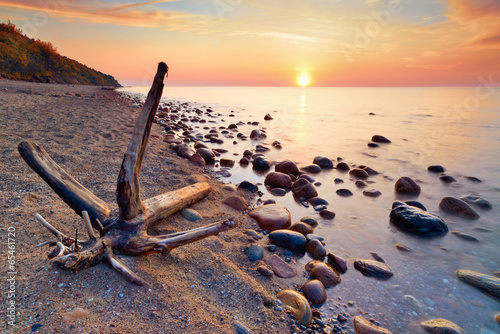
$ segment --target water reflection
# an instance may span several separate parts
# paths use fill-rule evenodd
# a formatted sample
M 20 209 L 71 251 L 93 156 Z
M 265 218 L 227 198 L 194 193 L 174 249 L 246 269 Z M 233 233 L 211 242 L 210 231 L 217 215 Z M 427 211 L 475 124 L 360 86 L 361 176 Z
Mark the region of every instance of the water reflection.
M 302 90 L 300 99 L 299 110 L 301 113 L 306 111 L 307 104 L 306 103 L 306 98 L 305 87 L 302 87 Z

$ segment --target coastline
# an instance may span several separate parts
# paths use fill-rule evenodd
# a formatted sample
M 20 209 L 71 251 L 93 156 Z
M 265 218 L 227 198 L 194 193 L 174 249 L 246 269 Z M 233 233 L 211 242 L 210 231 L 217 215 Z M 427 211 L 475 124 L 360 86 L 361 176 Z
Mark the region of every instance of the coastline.
M 300 274 L 294 279 L 266 278 L 255 271 L 256 263 L 250 261 L 243 251 L 251 243 L 265 243 L 265 239 L 257 241 L 244 231 L 259 229 L 254 220 L 221 203 L 234 192 L 223 189 L 224 183 L 213 178 L 207 179 L 213 190 L 205 199 L 191 206 L 204 217 L 193 223 L 176 213 L 154 228 L 156 232 L 172 232 L 186 230 L 235 215 L 240 225 L 235 229 L 174 250 L 169 255 L 149 254 L 135 257 L 119 256 L 122 261 L 149 283 L 151 287 L 139 287 L 127 281 L 111 268 L 103 264 L 73 274 L 57 268 L 47 261 L 48 246 L 34 246 L 54 238 L 33 219 L 36 211 L 61 231 L 70 235 L 83 227 L 82 220 L 21 160 L 16 147 L 22 140 L 32 140 L 43 146 L 52 158 L 86 187 L 108 203 L 113 203 L 119 167 L 140 109 L 114 91 L 104 90 L 100 87 L 45 84 L 0 80 L 0 111 L 5 122 L 0 128 L 2 140 L 2 156 L 1 171 L 3 188 L 0 194 L 5 213 L 2 218 L 4 228 L 13 227 L 16 231 L 16 306 L 19 322 L 14 330 L 2 320 L 2 332 L 28 331 L 38 327 L 37 333 L 67 333 L 74 332 L 99 333 L 166 333 L 182 331 L 188 333 L 234 333 L 236 320 L 255 333 L 282 333 L 290 331 L 292 321 L 276 304 L 276 295 L 279 289 L 292 288 L 301 278 Z M 203 174 L 203 169 L 176 155 L 163 140 L 161 126 L 153 125 L 141 175 L 141 194 L 146 198 L 193 183 Z M 61 315 L 78 307 L 89 311 L 88 315 L 72 321 L 63 322 Z M 239 189 L 237 193 L 251 203 L 251 193 Z M 7 283 L 0 287 L 2 295 L 6 292 Z M 7 267 L 2 265 L 2 276 L 6 275 Z M 1 259 L 7 263 L 6 254 Z

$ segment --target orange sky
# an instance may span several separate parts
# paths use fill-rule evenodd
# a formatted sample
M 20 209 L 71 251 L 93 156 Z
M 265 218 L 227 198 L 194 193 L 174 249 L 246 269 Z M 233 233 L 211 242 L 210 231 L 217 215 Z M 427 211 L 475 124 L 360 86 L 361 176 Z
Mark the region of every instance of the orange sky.
M 157 62 L 164 61 L 170 66 L 168 85 L 231 85 L 288 86 L 295 85 L 299 73 L 309 73 L 314 86 L 478 86 L 478 77 L 489 77 L 500 86 L 500 0 L 494 0 L 307 0 L 180 0 L 139 2 L 135 1 L 57 0 L 0 0 L 0 18 L 4 21 L 10 19 L 30 37 L 52 42 L 61 54 L 77 60 L 91 67 L 114 76 L 122 85 L 149 85 Z

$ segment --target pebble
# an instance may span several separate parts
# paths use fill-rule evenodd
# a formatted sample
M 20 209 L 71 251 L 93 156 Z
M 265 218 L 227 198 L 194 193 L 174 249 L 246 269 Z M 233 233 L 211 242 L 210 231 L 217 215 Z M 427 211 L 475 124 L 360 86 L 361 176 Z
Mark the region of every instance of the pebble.
M 372 142 L 370 142 L 366 145 L 369 147 L 376 148 L 374 147 L 379 147 L 380 145 L 376 143 Z
M 326 288 L 320 280 L 315 279 L 307 282 L 302 285 L 302 291 L 304 295 L 311 303 L 320 305 L 326 302 L 327 296 Z
M 469 270 L 460 269 L 456 271 L 457 278 L 462 281 L 477 288 L 482 290 L 488 294 L 495 297 L 500 299 L 500 278 L 492 276 Z
M 445 172 L 445 168 L 443 166 L 439 165 L 432 165 L 427 167 L 428 171 L 437 173 L 441 173 Z
M 377 197 L 381 195 L 381 192 L 375 189 L 370 189 L 372 190 L 367 190 L 363 191 L 363 195 L 367 196 L 368 197 Z
M 288 188 L 292 186 L 292 181 L 289 175 L 279 172 L 271 172 L 267 174 L 265 179 L 264 184 L 273 187 L 281 188 L 285 189 Z
M 254 193 L 258 191 L 258 186 L 255 184 L 249 181 L 243 181 L 238 185 L 238 189 L 245 189 L 250 191 Z
M 344 197 L 348 197 L 353 196 L 353 193 L 348 189 L 340 189 L 336 190 L 337 195 Z
M 489 202 L 485 199 L 477 195 L 470 195 L 464 196 L 466 195 L 458 197 L 458 198 L 464 201 L 468 204 L 484 210 L 491 210 L 492 206 L 490 202 Z
M 335 269 L 342 273 L 344 273 L 346 272 L 348 268 L 347 266 L 347 262 L 341 257 L 332 253 L 328 253 L 327 256 L 327 260 L 330 265 Z
M 313 233 L 314 230 L 311 225 L 308 224 L 303 222 L 297 222 L 290 226 L 289 230 L 295 231 L 305 235 L 308 234 Z
M 296 270 L 290 265 L 284 261 L 277 255 L 273 254 L 265 259 L 265 262 L 269 265 L 271 269 L 278 277 L 285 278 L 290 278 L 296 276 L 297 274 Z
M 392 334 L 392 332 L 384 328 L 378 326 L 374 324 L 360 316 L 354 316 L 353 321 L 354 329 L 356 334 Z
M 359 168 L 355 168 L 349 171 L 349 175 L 350 175 L 355 178 L 360 179 L 366 179 L 370 176 L 369 175 L 365 170 Z
M 335 178 L 334 181 L 335 184 L 345 183 L 343 182 L 345 181 L 339 178 Z
M 233 323 L 233 326 L 237 334 L 253 334 L 255 333 L 246 326 L 244 324 L 237 320 L 236 319 Z
M 372 260 L 360 259 L 354 260 L 354 267 L 364 275 L 369 277 L 373 277 L 383 279 L 388 279 L 393 276 L 392 270 L 384 263 L 378 261 Z
M 273 117 L 268 113 L 264 116 L 264 120 L 273 120 Z
M 247 229 L 242 232 L 249 236 L 257 240 L 259 240 L 263 238 L 262 235 L 261 235 L 255 231 L 251 229 Z
M 323 169 L 333 169 L 333 164 L 332 160 L 326 157 L 320 156 L 316 156 L 313 160 L 313 164 L 315 164 L 319 166 Z
M 495 319 L 498 323 L 499 325 L 500 323 L 500 313 L 495 315 Z
M 320 173 L 322 169 L 319 165 L 315 164 L 311 164 L 304 166 L 299 169 L 306 172 L 313 174 Z
M 314 259 L 323 259 L 326 255 L 326 250 L 321 242 L 317 239 L 310 240 L 312 241 L 307 242 L 306 248 L 306 252 L 311 255 Z
M 293 161 L 289 160 L 285 160 L 280 162 L 275 166 L 275 171 L 283 173 L 289 175 L 299 175 L 299 170 L 297 166 Z
M 274 275 L 274 273 L 271 269 L 264 265 L 259 265 L 257 268 L 257 270 L 261 275 L 266 277 L 270 277 Z
M 269 235 L 270 241 L 274 244 L 285 249 L 292 251 L 304 251 L 306 248 L 307 241 L 305 236 L 298 232 L 289 230 L 281 229 L 272 231 Z
M 357 180 L 355 183 L 355 184 L 358 188 L 362 188 L 367 187 L 367 185 L 364 181 L 360 180 Z
M 258 245 L 252 244 L 253 245 L 249 245 L 245 250 L 246 255 L 247 255 L 250 261 L 258 261 L 262 259 L 264 255 L 264 252 L 262 247 Z
M 270 161 L 265 157 L 261 156 L 258 156 L 252 161 L 253 169 L 260 171 L 266 171 L 270 169 L 271 165 Z
M 280 229 L 284 229 L 291 226 L 291 217 L 290 213 L 287 208 L 282 205 L 278 204 L 269 204 L 257 208 L 250 212 L 249 216 L 257 220 L 258 224 L 262 229 L 272 231 Z
M 478 241 L 480 240 L 475 237 L 460 231 L 450 231 L 450 233 L 464 240 L 470 241 L 473 242 L 480 242 Z
M 206 162 L 200 154 L 196 153 L 189 158 L 189 159 L 193 164 L 197 166 L 202 167 L 206 165 Z
M 371 139 L 372 142 L 381 143 L 391 143 L 391 141 L 385 137 L 381 135 L 373 135 Z
M 281 300 L 286 307 L 287 311 L 291 313 L 299 324 L 306 325 L 310 324 L 312 320 L 312 311 L 307 300 L 303 295 L 296 291 L 287 289 L 279 292 L 278 295 L 279 300 Z
M 305 223 L 311 226 L 311 227 L 315 227 L 318 226 L 318 222 L 313 218 L 308 216 L 300 218 L 300 221 Z
M 311 278 L 320 280 L 326 287 L 335 285 L 341 282 L 341 279 L 338 273 L 329 265 L 320 261 L 318 261 L 313 263 L 311 267 L 310 274 Z
M 236 192 L 237 191 L 237 187 L 235 185 L 231 184 L 226 184 L 221 188 L 224 190 L 232 192 Z
M 456 179 L 453 177 L 449 175 L 443 175 L 439 177 L 439 179 L 446 183 L 449 183 L 456 182 Z
M 393 207 L 390 213 L 391 222 L 403 230 L 407 232 L 419 235 L 430 236 L 441 235 L 448 232 L 448 227 L 440 217 L 427 212 L 399 201 L 393 202 Z
M 480 218 L 476 211 L 470 207 L 466 202 L 460 199 L 453 197 L 444 197 L 439 204 L 439 208 L 447 213 L 467 219 L 475 220 Z
M 224 199 L 222 203 L 234 209 L 235 210 L 240 212 L 244 211 L 248 209 L 248 204 L 246 200 L 242 197 L 237 195 L 234 195 Z
M 398 250 L 403 251 L 410 252 L 411 250 L 410 248 L 402 244 L 398 243 L 396 244 L 395 245 L 395 246 Z
M 330 220 L 334 219 L 335 215 L 335 212 L 325 209 L 318 214 L 323 218 L 329 220 Z
M 454 323 L 445 319 L 433 319 L 431 320 L 425 321 L 420 324 L 428 333 L 435 334 L 467 334 L 464 330 Z
M 190 221 L 194 221 L 201 220 L 202 218 L 202 216 L 196 211 L 192 209 L 184 209 L 180 212 L 182 217 Z
M 274 196 L 282 197 L 286 195 L 286 190 L 282 188 L 272 188 L 269 192 Z
M 34 332 L 38 331 L 43 325 L 43 324 L 36 323 L 31 326 L 31 331 Z
M 343 171 L 348 171 L 350 170 L 350 166 L 345 162 L 340 162 L 336 165 L 336 169 Z
M 296 182 L 294 182 L 291 189 L 293 194 L 300 199 L 306 200 L 315 197 L 319 196 L 318 195 L 317 191 L 313 184 L 312 184 L 307 180 L 303 178 L 299 178 Z
M 219 162 L 221 167 L 233 167 L 235 165 L 235 161 L 232 159 L 223 159 L 225 158 L 219 160 L 221 161 Z
M 412 179 L 408 177 L 402 177 L 397 180 L 397 181 L 395 185 L 395 191 L 399 193 L 416 194 L 420 193 L 421 191 L 421 187 Z

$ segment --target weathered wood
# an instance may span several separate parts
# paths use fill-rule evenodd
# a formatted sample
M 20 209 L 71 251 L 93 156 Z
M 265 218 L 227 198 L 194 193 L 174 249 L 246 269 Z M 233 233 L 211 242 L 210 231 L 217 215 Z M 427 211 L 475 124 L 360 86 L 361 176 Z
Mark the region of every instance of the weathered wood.
M 117 191 L 117 201 L 119 209 L 119 218 L 126 220 L 133 219 L 144 210 L 144 206 L 141 201 L 139 193 L 139 175 L 149 137 L 150 131 L 161 97 L 164 85 L 163 84 L 164 77 L 168 70 L 168 66 L 164 63 L 160 62 L 153 83 L 133 131 L 133 135 L 126 152 L 123 160 L 118 178 Z
M 103 221 L 108 217 L 110 211 L 108 205 L 83 186 L 52 160 L 43 147 L 29 141 L 19 143 L 18 150 L 21 156 L 30 167 L 53 189 L 60 198 L 80 216 L 82 211 L 87 211 L 92 222 L 93 227 L 100 231 L 99 225 L 97 224 L 96 219 Z

